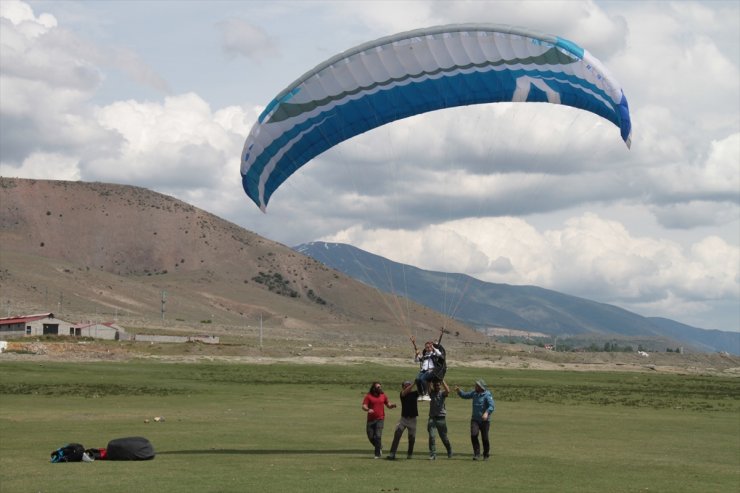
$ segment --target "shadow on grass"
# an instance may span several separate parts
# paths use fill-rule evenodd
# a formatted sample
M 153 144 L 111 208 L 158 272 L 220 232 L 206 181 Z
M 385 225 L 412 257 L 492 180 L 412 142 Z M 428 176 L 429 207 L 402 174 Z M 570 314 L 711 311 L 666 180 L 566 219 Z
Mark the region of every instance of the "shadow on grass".
M 276 449 L 203 449 L 201 450 L 183 450 L 157 451 L 157 455 L 203 455 L 207 454 L 240 455 L 339 455 L 343 454 L 347 455 L 368 454 L 372 454 L 372 450 L 362 449 L 322 449 L 298 450 L 292 449 L 288 450 Z

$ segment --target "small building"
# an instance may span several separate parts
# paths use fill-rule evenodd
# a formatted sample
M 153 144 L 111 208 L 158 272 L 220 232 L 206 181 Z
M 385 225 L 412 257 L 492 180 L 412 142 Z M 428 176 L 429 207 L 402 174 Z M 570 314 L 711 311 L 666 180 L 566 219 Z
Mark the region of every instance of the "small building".
M 113 340 L 121 340 L 122 336 L 125 332 L 123 328 L 112 322 L 93 322 L 89 323 L 82 323 L 74 325 L 71 327 L 69 335 L 77 337 L 88 337 L 96 339 Z
M 56 318 L 53 313 L 42 313 L 38 314 L 0 318 L 0 339 L 5 339 L 23 336 L 64 335 L 69 335 L 74 334 L 71 323 Z
M 128 334 L 122 333 L 121 336 L 122 340 L 126 340 L 139 342 L 162 343 L 195 343 L 195 342 L 207 344 L 219 344 L 220 340 L 219 336 L 205 335 L 185 336 L 163 335 L 137 334 Z
M 43 313 L 37 314 L 0 318 L 0 340 L 9 339 L 24 336 L 41 336 L 45 335 L 79 337 L 88 337 L 96 339 L 113 340 L 120 340 L 125 332 L 123 328 L 112 322 L 97 323 L 93 322 L 73 324 L 56 318 L 53 313 Z

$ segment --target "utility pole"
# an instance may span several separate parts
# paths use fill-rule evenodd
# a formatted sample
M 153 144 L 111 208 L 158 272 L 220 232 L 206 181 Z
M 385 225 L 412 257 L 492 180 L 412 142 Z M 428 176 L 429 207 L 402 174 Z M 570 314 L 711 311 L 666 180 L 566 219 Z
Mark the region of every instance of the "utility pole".
M 166 293 L 166 291 L 164 291 L 164 289 L 161 293 L 161 318 L 164 323 L 165 315 Z
M 259 341 L 260 351 L 262 351 L 263 347 L 263 342 L 262 344 L 263 336 L 263 326 L 262 315 L 260 312 L 260 322 L 259 337 Z

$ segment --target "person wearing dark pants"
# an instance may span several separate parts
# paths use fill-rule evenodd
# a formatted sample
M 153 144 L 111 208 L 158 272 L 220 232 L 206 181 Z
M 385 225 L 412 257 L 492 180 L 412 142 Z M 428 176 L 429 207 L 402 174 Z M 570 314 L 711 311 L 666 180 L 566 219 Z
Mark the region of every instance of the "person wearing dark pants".
M 464 399 L 472 399 L 471 434 L 471 441 L 473 449 L 473 460 L 481 460 L 481 452 L 479 438 L 480 434 L 483 447 L 483 460 L 488 460 L 490 456 L 490 445 L 489 436 L 491 415 L 495 409 L 495 405 L 493 394 L 488 390 L 484 380 L 480 379 L 475 381 L 475 390 L 468 392 L 462 391 L 457 385 L 455 389 L 459 396 Z
M 387 397 L 384 393 L 380 382 L 373 382 L 368 393 L 364 397 L 362 405 L 362 409 L 367 413 L 367 418 L 366 431 L 368 439 L 374 448 L 374 458 L 379 459 L 382 453 L 382 435 L 384 424 L 385 411 L 384 406 L 390 409 L 396 408 L 396 404 L 390 403 Z
M 474 460 L 480 460 L 480 445 L 478 441 L 478 437 L 480 434 L 483 447 L 483 460 L 488 460 L 490 456 L 490 442 L 489 440 L 490 420 L 481 420 L 479 421 L 471 419 L 471 440 L 473 448 Z
M 436 434 L 438 433 L 441 440 L 446 449 L 448 458 L 452 458 L 452 448 L 447 435 L 446 412 L 445 401 L 449 393 L 449 387 L 445 381 L 434 380 L 431 387 L 430 398 L 430 406 L 428 422 L 429 446 L 430 460 L 436 460 Z
M 402 388 L 400 395 L 401 405 L 401 417 L 395 429 L 394 436 L 391 448 L 387 457 L 388 460 L 394 460 L 404 431 L 408 429 L 408 440 L 407 459 L 411 458 L 413 454 L 416 433 L 418 410 L 417 400 L 419 393 L 413 389 L 414 385 L 411 381 L 406 381 L 401 384 Z

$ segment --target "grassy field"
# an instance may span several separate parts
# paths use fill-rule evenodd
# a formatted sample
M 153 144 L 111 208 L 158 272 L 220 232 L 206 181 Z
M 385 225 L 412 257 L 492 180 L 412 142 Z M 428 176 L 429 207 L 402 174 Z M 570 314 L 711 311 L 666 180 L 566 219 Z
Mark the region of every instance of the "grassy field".
M 647 373 L 549 372 L 529 370 L 452 369 L 447 381 L 469 388 L 475 378 L 484 377 L 494 390 L 497 406 L 492 429 L 493 457 L 488 463 L 473 462 L 469 430 L 470 402 L 451 396 L 448 400 L 448 424 L 455 457 L 428 461 L 425 419 L 420 419 L 415 458 L 392 461 L 372 460 L 372 449 L 364 434 L 365 416 L 359 405 L 372 380 L 381 380 L 393 402 L 401 381 L 414 375 L 415 369 L 366 365 L 249 365 L 218 363 L 177 364 L 134 361 L 121 363 L 0 362 L 0 489 L 1 493 L 80 491 L 137 492 L 409 492 L 432 488 L 439 491 L 568 492 L 740 492 L 740 379 Z M 71 441 L 88 447 L 104 447 L 110 439 L 126 436 L 145 436 L 153 442 L 158 457 L 146 462 L 49 463 L 49 452 Z M 399 409 L 388 412 L 383 449 L 389 448 Z M 164 422 L 153 422 L 154 416 L 164 416 Z

